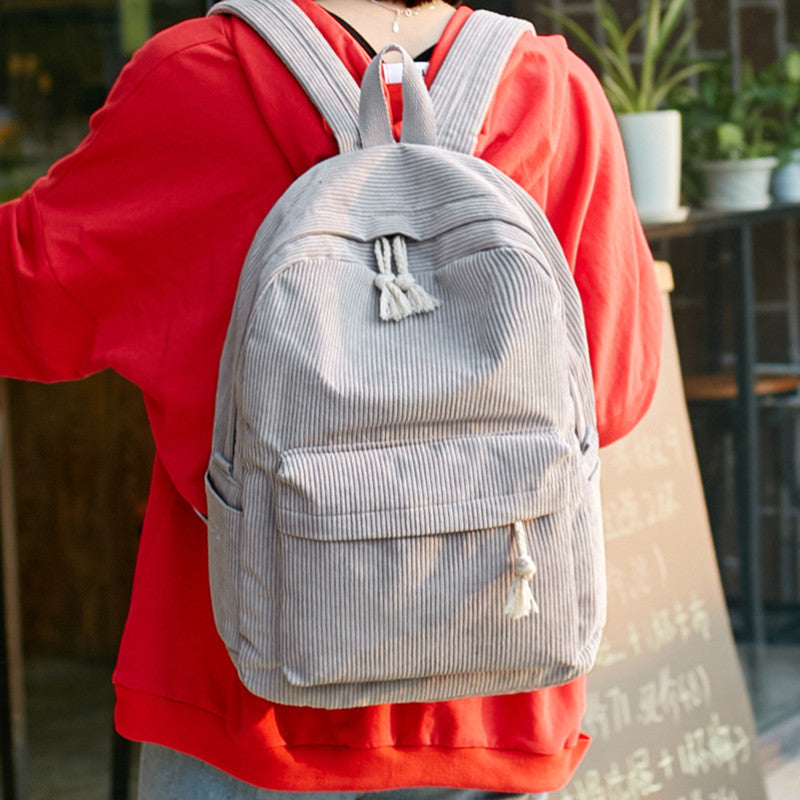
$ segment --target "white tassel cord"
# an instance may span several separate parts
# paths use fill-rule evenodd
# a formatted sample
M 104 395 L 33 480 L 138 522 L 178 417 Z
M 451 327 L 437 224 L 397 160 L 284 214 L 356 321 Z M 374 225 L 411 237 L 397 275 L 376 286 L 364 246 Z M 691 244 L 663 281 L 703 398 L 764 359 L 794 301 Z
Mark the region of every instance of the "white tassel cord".
M 417 282 L 409 271 L 407 251 L 405 241 L 401 235 L 396 235 L 391 242 L 387 237 L 380 237 L 375 241 L 374 248 L 378 269 L 374 282 L 376 287 L 381 292 L 379 317 L 386 321 L 398 321 L 412 315 L 430 312 L 440 305 L 440 301 L 427 293 Z M 392 262 L 393 256 L 397 271 L 397 276 L 392 272 Z
M 392 247 L 397 275 L 396 282 L 405 293 L 415 314 L 428 313 L 440 305 L 440 301 L 431 295 L 420 285 L 409 271 L 407 250 L 404 236 L 396 235 L 392 242 Z
M 525 530 L 522 522 L 518 521 L 513 524 L 514 531 L 516 555 L 514 562 L 514 577 L 507 596 L 504 613 L 512 619 L 520 619 L 528 616 L 532 613 L 539 614 L 539 607 L 534 597 L 530 586 L 530 582 L 538 570 L 529 554 Z
M 392 265 L 391 244 L 385 236 L 375 240 L 375 253 L 379 272 L 374 281 L 375 285 L 381 293 L 380 298 L 380 318 L 386 321 L 398 321 L 414 313 L 410 303 L 401 288 L 397 284 L 395 276 L 392 271 Z

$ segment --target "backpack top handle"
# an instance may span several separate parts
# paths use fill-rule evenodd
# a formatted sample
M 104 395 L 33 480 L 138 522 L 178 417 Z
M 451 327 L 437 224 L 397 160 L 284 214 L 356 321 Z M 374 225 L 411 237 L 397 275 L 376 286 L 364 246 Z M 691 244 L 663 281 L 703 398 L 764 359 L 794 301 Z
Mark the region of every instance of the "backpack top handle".
M 400 142 L 429 145 L 436 144 L 436 130 L 432 100 L 420 74 L 410 56 L 400 45 L 390 44 L 385 46 L 370 63 L 363 77 L 359 109 L 359 124 L 362 148 L 391 144 L 395 141 L 392 132 L 391 115 L 383 88 L 382 67 L 384 56 L 390 52 L 399 52 L 403 59 L 402 93 L 403 99 L 403 121 Z

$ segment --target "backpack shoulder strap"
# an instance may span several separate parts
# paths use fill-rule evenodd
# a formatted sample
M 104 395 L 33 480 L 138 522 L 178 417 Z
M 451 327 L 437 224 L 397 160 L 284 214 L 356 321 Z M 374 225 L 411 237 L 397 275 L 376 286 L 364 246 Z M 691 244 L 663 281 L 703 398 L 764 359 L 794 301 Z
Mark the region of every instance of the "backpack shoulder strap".
M 284 62 L 332 129 L 341 153 L 360 147 L 358 111 L 360 88 L 324 37 L 303 11 L 291 0 L 222 0 L 210 8 L 209 14 L 232 14 L 242 19 L 255 29 Z M 534 30 L 531 23 L 479 9 L 470 15 L 450 48 L 431 88 L 431 97 L 436 115 L 437 144 L 448 149 L 470 154 L 474 152 L 480 130 L 507 60 L 523 33 Z
M 232 14 L 247 22 L 267 43 L 287 66 L 333 131 L 341 153 L 359 148 L 358 112 L 360 88 L 324 37 L 303 11 L 291 0 L 223 0 L 210 8 L 209 14 Z
M 470 15 L 450 48 L 440 69 L 433 82 L 430 92 L 436 114 L 438 144 L 448 149 L 470 154 L 474 152 L 479 134 L 506 63 L 520 38 L 526 32 L 536 33 L 530 22 L 479 9 Z

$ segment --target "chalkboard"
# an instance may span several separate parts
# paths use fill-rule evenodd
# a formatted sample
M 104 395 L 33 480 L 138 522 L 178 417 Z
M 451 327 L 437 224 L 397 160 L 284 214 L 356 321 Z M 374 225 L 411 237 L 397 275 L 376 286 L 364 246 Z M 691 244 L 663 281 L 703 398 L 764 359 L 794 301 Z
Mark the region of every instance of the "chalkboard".
M 658 264 L 664 290 L 665 324 L 661 375 L 652 408 L 632 434 L 603 451 L 602 483 L 609 587 L 609 619 L 598 661 L 588 680 L 588 703 L 583 727 L 595 740 L 569 786 L 554 795 L 561 800 L 766 800 L 751 709 L 734 645 L 716 564 L 699 472 L 686 408 L 666 285 L 672 281 L 666 264 Z

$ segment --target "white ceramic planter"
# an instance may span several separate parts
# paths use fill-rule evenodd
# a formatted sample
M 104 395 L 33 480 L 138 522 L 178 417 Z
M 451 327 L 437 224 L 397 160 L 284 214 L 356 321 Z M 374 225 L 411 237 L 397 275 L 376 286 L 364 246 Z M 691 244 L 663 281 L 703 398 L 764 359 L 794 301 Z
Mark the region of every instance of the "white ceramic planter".
M 698 166 L 705 178 L 706 195 L 703 206 L 712 210 L 731 211 L 755 210 L 769 206 L 772 201 L 770 186 L 772 173 L 779 160 L 774 157 L 757 158 L 722 161 L 701 161 Z
M 689 209 L 680 206 L 681 148 L 681 119 L 679 111 L 669 110 L 621 114 L 617 116 L 628 163 L 634 200 L 641 220 L 645 223 L 669 222 L 685 218 Z
M 774 199 L 778 202 L 796 203 L 800 201 L 800 150 L 793 150 L 789 161 L 776 169 L 772 179 L 772 192 Z

